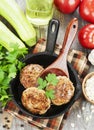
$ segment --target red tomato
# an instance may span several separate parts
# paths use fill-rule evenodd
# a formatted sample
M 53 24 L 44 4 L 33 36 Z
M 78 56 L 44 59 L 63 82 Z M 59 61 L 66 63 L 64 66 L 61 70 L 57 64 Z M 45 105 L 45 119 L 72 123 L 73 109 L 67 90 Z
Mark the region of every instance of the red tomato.
M 80 4 L 79 8 L 79 12 L 81 17 L 88 22 L 93 23 L 94 23 L 94 0 L 82 0 L 82 2 Z
M 80 0 L 54 0 L 54 2 L 57 8 L 62 12 L 68 14 L 74 12 L 80 3 Z
M 88 24 L 86 25 L 80 29 L 80 31 L 78 33 L 78 38 L 81 45 L 86 48 L 90 49 L 94 49 L 94 24 Z

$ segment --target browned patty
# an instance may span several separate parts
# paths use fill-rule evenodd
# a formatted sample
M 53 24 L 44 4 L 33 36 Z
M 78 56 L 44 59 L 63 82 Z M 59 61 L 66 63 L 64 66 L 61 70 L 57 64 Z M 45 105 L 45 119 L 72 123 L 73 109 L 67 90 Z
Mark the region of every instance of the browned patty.
M 37 79 L 40 74 L 44 69 L 43 67 L 37 64 L 30 64 L 26 66 L 21 70 L 20 75 L 20 81 L 22 85 L 26 88 L 27 88 L 31 87 L 36 86 Z
M 47 87 L 47 90 L 51 90 L 50 89 L 54 90 L 54 99 L 52 99 L 52 103 L 56 105 L 60 105 L 68 103 L 71 99 L 73 97 L 75 88 L 74 87 L 72 83 L 69 78 L 68 78 L 65 76 L 59 76 L 57 77 L 59 80 L 56 86 L 50 85 Z
M 27 89 L 23 91 L 21 101 L 22 99 L 22 103 L 26 109 L 35 114 L 44 114 L 50 107 L 50 103 L 51 103 L 50 99 L 46 97 L 45 92 L 44 90 L 41 90 L 35 87 L 29 87 L 31 88 L 27 88 Z

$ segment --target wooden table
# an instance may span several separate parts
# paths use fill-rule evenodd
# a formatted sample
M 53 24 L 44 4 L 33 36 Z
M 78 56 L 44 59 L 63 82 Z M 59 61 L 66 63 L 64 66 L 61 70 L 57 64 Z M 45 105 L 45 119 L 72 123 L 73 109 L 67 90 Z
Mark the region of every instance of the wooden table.
M 64 126 L 63 130 L 94 130 L 94 105 L 91 104 L 85 100 L 82 100 L 80 101 L 74 105 L 68 118 Z M 53 17 L 58 19 L 59 21 L 60 19 L 60 26 L 57 42 L 58 44 L 62 44 L 63 40 L 66 27 L 66 26 L 71 19 L 75 17 L 78 18 L 79 24 L 79 30 L 85 23 L 86 22 L 82 20 L 79 15 L 78 10 L 74 13 L 69 15 L 64 15 L 58 11 L 56 10 L 54 11 L 54 15 Z M 1 112 L 0 114 L 0 130 L 5 130 L 4 125 L 3 127 L 4 122 L 7 122 L 9 124 L 10 128 L 10 130 L 37 130 L 37 128 L 33 126 L 31 126 L 25 122 L 24 122 L 19 119 L 15 117 L 12 122 L 10 121 L 10 122 L 4 117 L 8 117 L 9 115 L 8 113 L 4 113 L 6 114 L 3 118 L 3 114 Z M 75 49 L 80 50 L 84 52 L 89 52 L 89 50 L 84 49 L 79 43 L 77 37 L 77 35 L 72 45 L 71 49 Z M 25 4 L 24 0 L 16 0 L 20 6 L 24 11 L 25 8 Z M 46 37 L 47 32 L 44 30 L 47 30 L 48 29 L 46 28 L 42 30 L 43 32 L 43 35 L 41 35 L 41 38 L 44 34 Z M 94 69 L 94 68 L 92 65 L 89 71 L 93 71 Z M 12 120 L 12 116 L 11 118 L 10 120 Z M 45 32 L 45 34 L 44 33 Z

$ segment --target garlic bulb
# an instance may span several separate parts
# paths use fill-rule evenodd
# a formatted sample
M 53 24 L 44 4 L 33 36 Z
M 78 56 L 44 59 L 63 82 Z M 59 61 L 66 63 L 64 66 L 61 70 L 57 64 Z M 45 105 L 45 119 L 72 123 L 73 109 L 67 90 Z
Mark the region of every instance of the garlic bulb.
M 94 65 L 94 49 L 89 53 L 88 58 L 89 62 L 93 65 Z

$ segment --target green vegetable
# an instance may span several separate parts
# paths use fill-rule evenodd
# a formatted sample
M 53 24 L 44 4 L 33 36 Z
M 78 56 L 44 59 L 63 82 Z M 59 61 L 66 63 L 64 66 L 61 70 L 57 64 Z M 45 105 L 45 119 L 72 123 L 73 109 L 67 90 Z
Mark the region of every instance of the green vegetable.
M 52 73 L 52 74 L 49 73 L 46 78 L 47 82 L 53 85 L 56 85 L 58 82 L 58 80 L 55 74 Z
M 38 78 L 38 84 L 39 84 L 38 88 L 40 89 L 44 89 L 47 85 L 47 81 L 42 79 L 43 78 Z
M 7 26 L 0 21 L 0 44 L 5 47 L 8 51 L 12 51 L 13 49 L 13 45 L 11 44 L 17 44 L 19 48 L 25 48 L 25 46 L 23 42 L 13 33 L 7 28 Z
M 52 73 L 51 75 L 50 73 L 44 78 L 46 79 L 43 79 L 39 77 L 38 80 L 38 88 L 40 89 L 44 89 L 46 93 L 46 96 L 51 99 L 55 98 L 54 97 L 54 90 L 46 90 L 46 87 L 50 84 L 56 86 L 58 82 L 58 80 L 55 74 Z
M 0 102 L 1 102 L 3 106 L 7 103 L 7 101 L 11 99 L 11 95 L 9 93 L 9 84 L 11 80 L 11 79 L 15 77 L 18 70 L 22 70 L 21 69 L 25 64 L 20 61 L 19 59 L 21 56 L 21 58 L 26 54 L 28 53 L 27 48 L 20 48 L 19 50 L 18 46 L 13 44 L 14 45 L 14 49 L 10 52 L 7 51 L 4 47 L 0 46 Z
M 46 92 L 46 96 L 51 99 L 54 99 L 54 90 L 47 90 Z
M 1 1 L 0 2 L 0 15 L 4 17 L 13 27 L 16 31 L 21 39 L 29 46 L 31 47 L 32 46 L 36 43 L 36 33 L 34 28 L 33 27 L 26 18 L 24 14 L 20 8 L 15 1 L 16 0 L 3 0 Z

